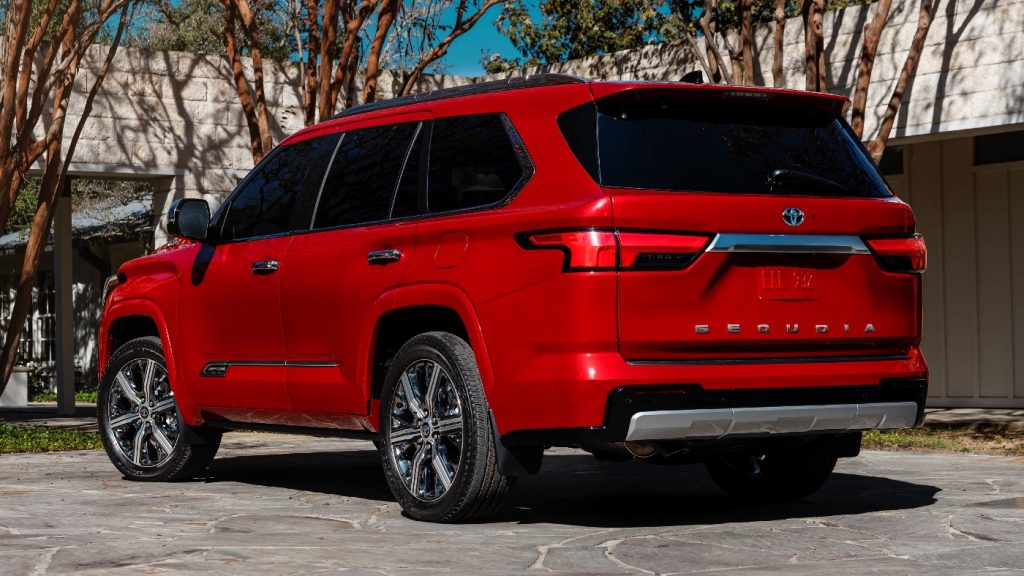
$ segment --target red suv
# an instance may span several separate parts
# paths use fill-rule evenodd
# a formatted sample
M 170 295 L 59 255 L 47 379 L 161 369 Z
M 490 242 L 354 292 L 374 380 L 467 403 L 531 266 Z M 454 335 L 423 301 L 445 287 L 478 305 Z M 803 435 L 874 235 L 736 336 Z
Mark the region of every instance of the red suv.
M 98 415 L 104 443 L 113 463 L 131 480 L 174 480 L 194 476 L 209 466 L 225 429 L 308 431 L 375 440 L 391 492 L 411 517 L 438 522 L 486 517 L 497 509 L 519 475 L 537 472 L 546 446 L 578 446 L 603 459 L 641 458 L 653 462 L 703 462 L 722 489 L 741 498 L 781 500 L 806 496 L 823 484 L 839 458 L 858 454 L 863 429 L 914 427 L 922 421 L 928 371 L 919 347 L 925 248 L 908 205 L 896 198 L 841 116 L 846 99 L 828 94 L 681 83 L 591 82 L 561 75 L 542 75 L 444 90 L 356 107 L 288 138 L 255 167 L 212 217 L 204 200 L 180 199 L 171 207 L 167 226 L 176 239 L 152 255 L 129 262 L 109 281 L 100 333 L 102 375 Z

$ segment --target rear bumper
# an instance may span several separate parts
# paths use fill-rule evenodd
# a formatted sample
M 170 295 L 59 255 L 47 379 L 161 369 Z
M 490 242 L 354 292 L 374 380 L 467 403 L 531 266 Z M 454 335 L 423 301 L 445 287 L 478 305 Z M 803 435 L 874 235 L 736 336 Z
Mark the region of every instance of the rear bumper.
M 502 442 L 507 446 L 548 445 L 569 446 L 642 440 L 696 440 L 700 441 L 812 434 L 834 434 L 875 429 L 909 428 L 923 423 L 928 381 L 924 378 L 895 378 L 872 385 L 758 389 L 708 390 L 698 385 L 627 386 L 617 388 L 608 395 L 603 423 L 599 426 L 511 431 L 502 435 Z
M 892 429 L 912 427 L 916 421 L 918 405 L 912 401 L 869 404 L 845 404 L 689 410 L 674 410 L 641 412 L 634 414 L 630 420 L 625 441 L 677 439 L 715 439 L 740 436 L 764 436 L 776 434 L 792 434 L 859 431 L 874 429 Z

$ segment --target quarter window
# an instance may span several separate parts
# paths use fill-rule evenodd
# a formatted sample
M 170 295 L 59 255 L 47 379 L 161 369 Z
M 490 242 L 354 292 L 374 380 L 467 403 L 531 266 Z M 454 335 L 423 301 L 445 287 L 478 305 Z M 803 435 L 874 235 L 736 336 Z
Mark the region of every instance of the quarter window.
M 314 222 L 314 228 L 324 228 L 384 221 L 388 219 L 398 179 L 412 139 L 420 123 L 406 123 L 356 130 L 345 133 L 326 177 L 319 201 Z
M 438 119 L 434 121 L 430 153 L 428 184 L 428 208 L 431 213 L 459 210 L 491 205 L 502 201 L 516 185 L 523 174 L 523 168 L 513 147 L 501 116 L 497 114 L 487 114 Z
M 257 166 L 229 201 L 225 212 L 222 234 L 224 240 L 241 240 L 284 233 L 294 230 L 308 228 L 311 211 L 307 199 L 314 197 L 319 188 L 324 172 L 325 160 L 333 150 L 338 140 L 338 135 L 330 135 L 283 146 L 273 150 L 267 158 Z

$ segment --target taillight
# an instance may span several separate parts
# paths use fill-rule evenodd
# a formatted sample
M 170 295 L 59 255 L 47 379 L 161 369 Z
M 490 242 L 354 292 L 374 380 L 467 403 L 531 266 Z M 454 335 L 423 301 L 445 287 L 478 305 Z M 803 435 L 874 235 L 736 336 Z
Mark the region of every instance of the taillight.
M 927 252 L 923 237 L 919 233 L 910 236 L 868 239 L 868 244 L 875 255 L 880 267 L 889 272 L 910 273 L 922 273 L 926 269 L 927 261 Z
M 710 241 L 710 237 L 705 235 L 673 234 L 619 231 L 621 269 L 669 270 L 678 270 L 686 267 L 703 251 Z
M 565 254 L 563 269 L 567 271 L 624 270 L 678 270 L 687 267 L 704 249 L 710 241 L 710 236 L 704 235 L 619 231 L 603 229 L 587 229 L 583 230 L 551 231 L 523 234 L 518 237 L 520 244 L 529 249 L 557 249 Z
M 591 229 L 587 230 L 557 231 L 528 234 L 523 236 L 521 242 L 526 248 L 553 249 L 561 250 L 565 255 L 563 268 L 567 271 L 614 269 L 617 264 L 617 242 L 614 231 Z

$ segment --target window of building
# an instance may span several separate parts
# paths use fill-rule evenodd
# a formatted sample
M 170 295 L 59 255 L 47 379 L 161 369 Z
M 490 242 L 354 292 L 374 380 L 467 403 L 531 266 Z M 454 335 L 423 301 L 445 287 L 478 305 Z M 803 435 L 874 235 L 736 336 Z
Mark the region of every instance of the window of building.
M 327 159 L 336 146 L 339 135 L 330 135 L 283 146 L 272 151 L 265 160 L 258 165 L 230 199 L 225 211 L 222 237 L 226 240 L 240 240 L 284 233 L 294 230 L 309 228 L 311 202 L 303 199 L 315 196 L 320 187 Z
M 982 165 L 1020 161 L 1024 161 L 1024 131 L 1016 131 L 974 137 L 974 165 Z
M 486 114 L 438 119 L 433 122 L 428 183 L 428 210 L 433 213 L 473 208 L 496 204 L 508 196 L 523 175 L 523 168 L 506 131 L 501 114 Z
M 885 175 L 899 175 L 904 173 L 904 146 L 887 146 L 884 151 L 879 167 L 880 171 Z
M 419 123 L 406 123 L 351 131 L 345 134 L 329 169 L 318 204 L 314 224 L 315 229 L 384 221 L 388 218 L 398 179 Z

